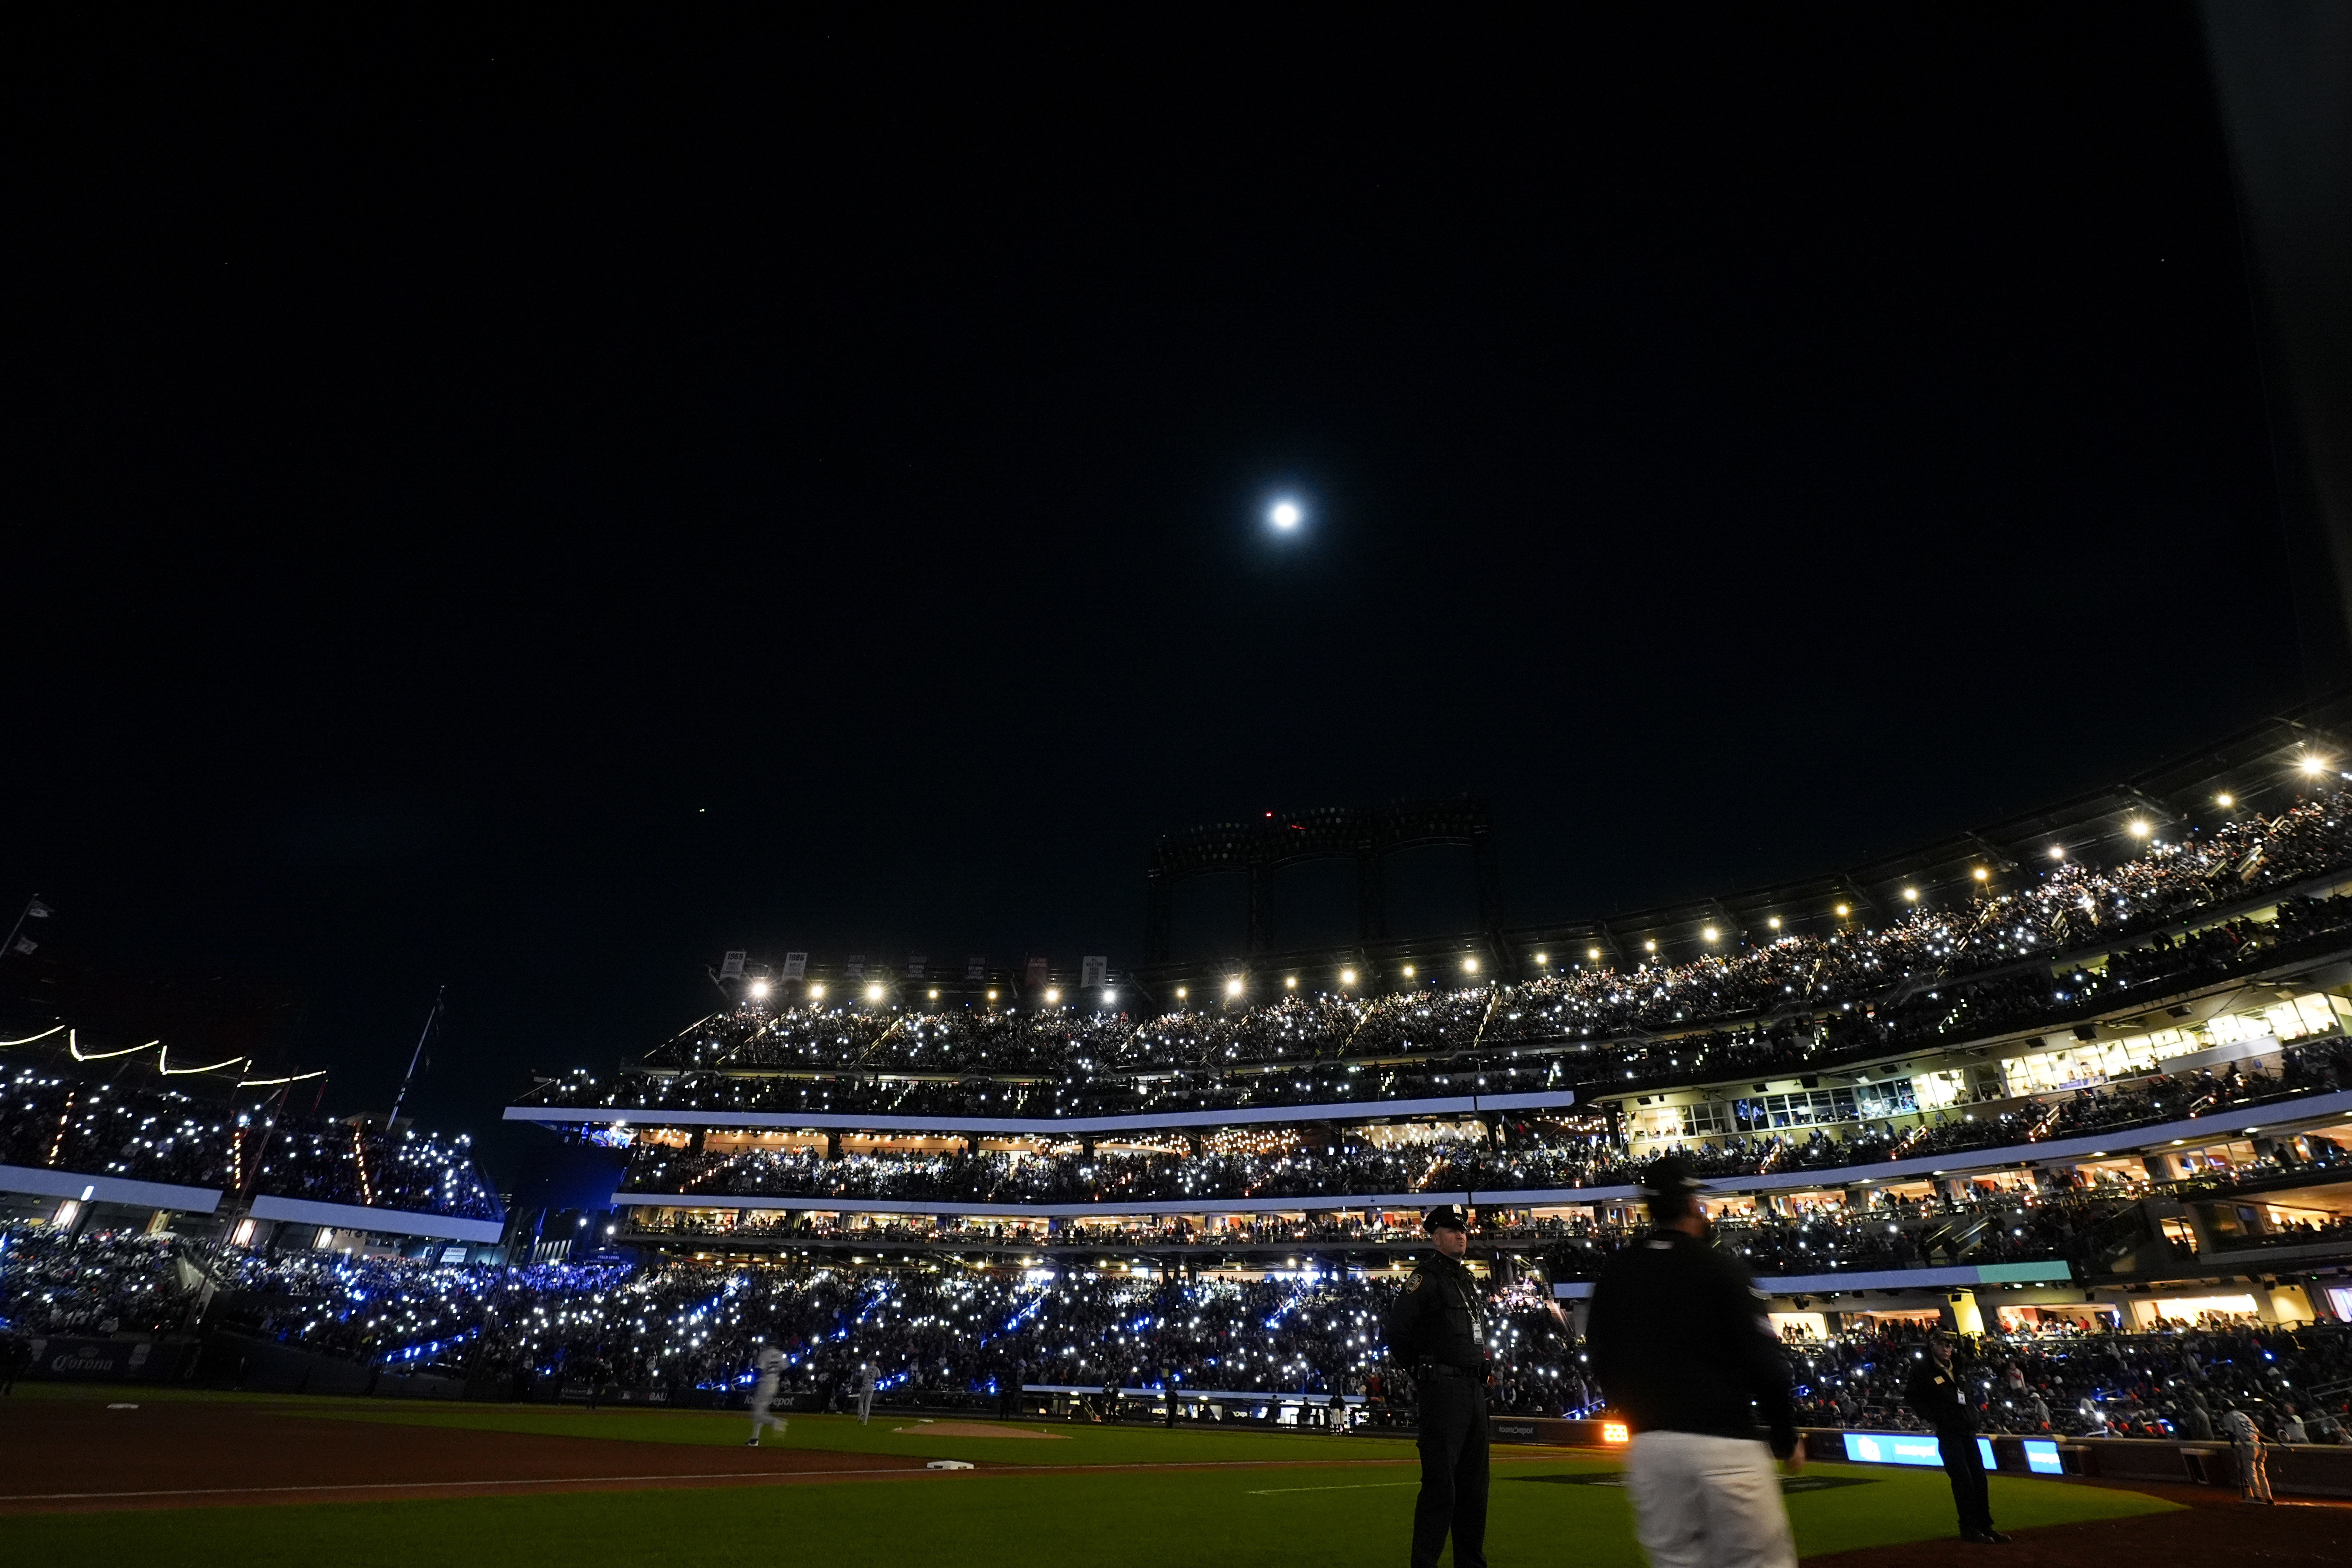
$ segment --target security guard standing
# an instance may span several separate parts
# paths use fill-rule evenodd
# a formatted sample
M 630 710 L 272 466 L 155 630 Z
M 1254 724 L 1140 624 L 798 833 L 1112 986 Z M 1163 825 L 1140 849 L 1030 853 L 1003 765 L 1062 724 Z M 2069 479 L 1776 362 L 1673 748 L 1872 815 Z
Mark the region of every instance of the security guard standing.
M 1955 1496 L 1961 1540 L 1979 1544 L 2004 1544 L 2011 1538 L 1994 1530 L 1990 1508 L 1988 1483 L 1978 1442 L 1976 1409 L 1965 1388 L 1950 1337 L 1939 1331 L 1929 1337 L 1927 1354 L 1912 1371 L 1905 1390 L 1906 1402 L 1937 1435 L 1940 1455 Z
M 1434 1568 L 1450 1531 L 1455 1568 L 1486 1568 L 1484 1541 L 1489 1487 L 1489 1436 L 1486 1391 L 1488 1370 L 1483 1291 L 1462 1260 L 1468 1247 L 1468 1221 L 1461 1207 L 1447 1206 L 1430 1210 L 1423 1222 L 1436 1249 L 1422 1260 L 1387 1316 L 1387 1339 L 1393 1358 L 1411 1368 L 1419 1397 L 1419 1447 L 1423 1472 L 1415 1507 L 1411 1568 Z

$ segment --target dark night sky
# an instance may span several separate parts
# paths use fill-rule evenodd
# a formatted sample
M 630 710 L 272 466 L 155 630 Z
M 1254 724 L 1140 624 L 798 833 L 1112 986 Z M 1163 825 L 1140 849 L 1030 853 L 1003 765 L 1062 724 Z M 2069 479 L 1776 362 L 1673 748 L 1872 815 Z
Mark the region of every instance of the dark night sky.
M 950 36 L 816 16 L 799 32 L 678 35 L 653 12 L 566 37 L 406 23 L 303 37 L 111 30 L 25 45 L 12 239 L 10 523 L 0 563 L 10 653 L 0 900 L 50 899 L 49 953 L 125 975 L 231 975 L 301 998 L 289 1057 L 335 1067 L 329 1110 L 383 1103 L 436 984 L 450 986 L 451 1030 L 417 1104 L 427 1124 L 487 1133 L 526 1066 L 605 1065 L 697 1016 L 719 950 L 1141 956 L 1143 855 L 1159 831 L 1265 809 L 1467 787 L 1494 802 L 1512 919 L 1567 918 L 1821 870 L 2105 782 L 2301 696 L 2231 193 L 2189 13 L 2123 6 L 1916 16 L 1658 13 L 1533 35 L 1342 16 Z M 1311 504 L 1307 538 L 1270 548 L 1258 510 L 1285 486 Z

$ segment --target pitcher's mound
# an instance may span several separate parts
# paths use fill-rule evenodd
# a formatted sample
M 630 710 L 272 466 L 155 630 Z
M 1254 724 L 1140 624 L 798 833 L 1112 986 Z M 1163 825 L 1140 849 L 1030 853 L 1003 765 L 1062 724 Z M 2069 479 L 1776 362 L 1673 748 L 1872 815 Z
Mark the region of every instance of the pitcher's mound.
M 892 1428 L 895 1434 L 945 1437 L 1066 1440 L 1067 1435 L 971 1422 L 945 1421 Z

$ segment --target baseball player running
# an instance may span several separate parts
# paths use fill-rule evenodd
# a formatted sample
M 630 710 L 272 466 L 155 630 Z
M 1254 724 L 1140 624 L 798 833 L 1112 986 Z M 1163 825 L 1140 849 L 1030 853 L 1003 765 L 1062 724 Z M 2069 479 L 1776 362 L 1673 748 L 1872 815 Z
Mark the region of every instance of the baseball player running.
M 788 1420 L 772 1413 L 772 1406 L 778 1393 L 780 1377 L 786 1360 L 773 1344 L 762 1344 L 753 1358 L 758 1375 L 751 1401 L 752 1432 L 744 1446 L 761 1447 L 764 1427 L 772 1426 L 781 1435 L 788 1429 Z

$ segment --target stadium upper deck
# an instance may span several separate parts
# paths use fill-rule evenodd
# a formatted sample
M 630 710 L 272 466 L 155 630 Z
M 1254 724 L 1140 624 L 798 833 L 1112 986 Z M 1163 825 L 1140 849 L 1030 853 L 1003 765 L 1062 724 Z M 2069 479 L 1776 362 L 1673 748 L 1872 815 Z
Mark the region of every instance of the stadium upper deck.
M 61 1025 L 0 1046 L 0 1192 L 34 1199 L 211 1216 L 229 1206 L 256 1223 L 289 1222 L 324 1231 L 400 1235 L 481 1243 L 499 1240 L 503 1217 L 497 1198 L 474 1166 L 468 1139 L 422 1135 L 289 1112 L 268 1086 L 192 1069 L 173 1069 L 155 1043 L 125 1050 L 82 1050 L 71 1028 Z
M 539 1084 L 507 1114 L 556 1124 L 615 1124 L 1089 1135 L 1165 1128 L 1553 1111 L 1626 1085 L 1687 1083 L 1706 1075 L 1828 1067 L 1900 1051 L 1960 1044 L 2066 1025 L 2332 954 L 2352 932 L 2352 906 L 2313 896 L 2352 876 L 2352 823 L 2328 787 L 2272 817 L 2232 821 L 2174 843 L 2147 829 L 2139 854 L 2104 870 L 2062 860 L 2013 891 L 1990 886 L 1951 909 L 1917 904 L 1893 924 L 1810 937 L 1789 935 L 1677 965 L 1583 966 L 1530 982 L 1443 989 L 1405 983 L 1386 994 L 1297 990 L 1297 976 L 1283 976 L 1280 1000 L 1253 1006 L 1238 975 L 1222 1009 L 1180 1008 L 1145 1019 L 1107 1009 L 1082 1012 L 1049 987 L 1028 1006 L 1009 998 L 950 1011 L 903 1006 L 877 980 L 860 1007 L 827 1006 L 820 981 L 803 1005 L 772 1007 L 759 994 L 667 1041 L 606 1086 L 583 1072 Z

